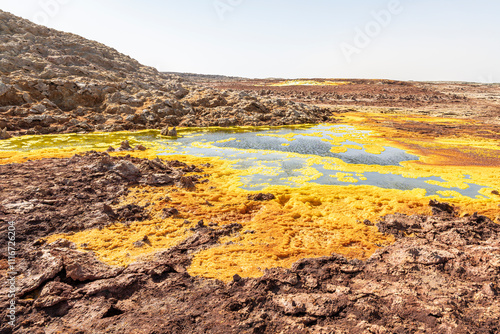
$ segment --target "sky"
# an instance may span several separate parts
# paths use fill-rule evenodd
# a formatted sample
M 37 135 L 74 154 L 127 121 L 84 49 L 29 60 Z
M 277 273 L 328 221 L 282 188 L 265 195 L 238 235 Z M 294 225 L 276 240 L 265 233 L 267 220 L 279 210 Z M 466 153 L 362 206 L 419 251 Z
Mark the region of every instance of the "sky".
M 55 29 L 74 33 L 105 44 L 136 59 L 142 63 L 164 71 L 216 74 L 257 78 L 363 78 L 426 81 L 445 81 L 500 82 L 500 25 L 498 20 L 500 1 L 492 0 L 295 0 L 42 0 L 0 0 L 0 9 Z

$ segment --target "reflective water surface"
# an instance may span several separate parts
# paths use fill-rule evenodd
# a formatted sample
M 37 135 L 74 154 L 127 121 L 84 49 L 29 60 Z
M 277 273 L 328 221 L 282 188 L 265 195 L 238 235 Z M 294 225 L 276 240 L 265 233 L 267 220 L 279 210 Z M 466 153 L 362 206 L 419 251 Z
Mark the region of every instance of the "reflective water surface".
M 357 166 L 398 166 L 402 168 L 401 162 L 420 159 L 396 147 L 371 145 L 366 139 L 367 131 L 361 131 L 351 126 L 341 125 L 316 125 L 314 126 L 295 126 L 275 128 L 260 128 L 200 129 L 179 131 L 179 138 L 163 137 L 155 130 L 134 133 L 130 132 L 29 136 L 0 141 L 0 150 L 29 151 L 35 149 L 82 147 L 89 149 L 104 149 L 110 146 L 118 147 L 122 140 L 128 140 L 132 146 L 139 144 L 147 145 L 154 142 L 159 155 L 165 156 L 178 154 L 220 158 L 234 161 L 233 168 L 241 171 L 241 179 L 244 188 L 251 190 L 260 190 L 270 185 L 283 185 L 293 187 L 298 187 L 306 183 L 325 185 L 370 185 L 382 188 L 406 190 L 418 188 L 426 190 L 427 195 L 440 195 L 438 191 L 455 191 L 463 195 L 474 198 L 483 186 L 467 182 L 467 174 L 463 179 L 466 186 L 459 188 L 446 188 L 436 184 L 445 181 L 438 175 L 430 177 L 410 177 L 402 174 L 357 170 Z M 345 165 L 351 166 L 351 172 L 345 172 Z

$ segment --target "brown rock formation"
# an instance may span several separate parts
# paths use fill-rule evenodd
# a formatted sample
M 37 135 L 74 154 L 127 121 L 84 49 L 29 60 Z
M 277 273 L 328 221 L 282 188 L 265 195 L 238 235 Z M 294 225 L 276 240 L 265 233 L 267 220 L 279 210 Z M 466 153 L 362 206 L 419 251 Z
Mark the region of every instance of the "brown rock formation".
M 0 10 L 0 72 L 2 76 L 0 82 L 0 128 L 6 127 L 8 132 L 14 135 L 77 132 L 132 130 L 150 128 L 161 129 L 167 126 L 218 126 L 272 124 L 292 124 L 322 121 L 326 119 L 329 111 L 292 102 L 282 103 L 270 100 L 261 100 L 257 95 L 207 89 L 176 76 L 160 73 L 156 69 L 145 66 L 113 49 L 81 37 L 40 26 Z M 281 117 L 289 111 L 287 118 Z

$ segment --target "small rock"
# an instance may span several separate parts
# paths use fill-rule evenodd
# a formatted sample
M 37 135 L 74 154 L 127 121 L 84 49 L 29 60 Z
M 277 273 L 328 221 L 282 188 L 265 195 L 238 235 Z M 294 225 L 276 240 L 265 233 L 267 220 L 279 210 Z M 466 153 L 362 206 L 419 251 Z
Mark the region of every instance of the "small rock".
M 142 239 L 137 241 L 133 243 L 134 246 L 138 248 L 143 247 L 145 244 L 150 245 L 151 245 L 151 243 L 147 235 L 145 235 Z
M 45 112 L 46 111 L 46 107 L 42 104 L 39 104 L 32 106 L 31 111 L 32 113 L 37 114 L 41 114 Z
M 167 89 L 171 92 L 179 99 L 180 99 L 186 96 L 189 92 L 189 91 L 180 84 L 169 84 L 168 86 L 167 84 Z
M 1 130 L 0 131 L 0 140 L 8 139 L 12 137 L 9 133 L 8 133 L 6 128 L 5 128 Z
M 162 219 L 170 218 L 171 217 L 176 216 L 180 213 L 179 212 L 177 209 L 173 208 L 163 208 L 162 211 Z
M 177 132 L 176 127 L 173 127 L 173 129 L 169 131 L 168 132 L 168 136 L 175 137 L 177 137 Z
M 160 134 L 164 136 L 168 136 L 169 131 L 169 127 L 168 126 L 163 129 L 162 130 Z
M 445 213 L 450 214 L 454 214 L 455 212 L 455 207 L 451 205 L 446 203 L 442 203 L 434 200 L 430 200 L 429 205 L 432 209 L 432 214 L 437 215 Z
M 144 182 L 149 185 L 155 186 L 164 185 L 171 183 L 173 180 L 169 175 L 165 174 L 152 174 L 147 176 Z
M 143 247 L 144 246 L 144 242 L 142 240 L 138 240 L 140 241 L 137 241 L 133 243 L 134 247 L 139 248 Z
M 53 242 L 54 243 L 49 244 L 49 246 L 59 248 L 63 248 L 76 249 L 76 245 L 72 242 L 66 239 L 59 239 Z
M 138 144 L 140 145 L 136 145 L 134 149 L 134 150 L 145 151 L 147 148 L 142 145 Z
M 190 189 L 195 188 L 195 185 L 192 177 L 188 177 L 182 176 L 176 185 L 181 188 Z
M 491 283 L 487 283 L 485 284 L 484 284 L 482 289 L 483 293 L 491 297 L 495 297 L 498 294 L 493 284 Z
M 107 215 L 112 217 L 116 217 L 116 213 L 114 211 L 111 207 L 112 206 L 106 205 L 108 204 L 103 204 L 102 211 L 103 213 L 107 214 Z
M 35 302 L 34 305 L 37 308 L 46 308 L 54 306 L 63 301 L 70 299 L 71 294 L 74 289 L 72 286 L 62 282 L 52 281 L 46 284 L 43 288 Z
M 128 161 L 121 161 L 113 167 L 113 171 L 114 170 L 122 177 L 130 181 L 133 181 L 141 175 L 141 173 L 139 169 L 132 163 Z
M 323 293 L 325 294 L 311 294 L 301 293 L 299 294 L 279 295 L 274 297 L 273 300 L 274 304 L 286 314 L 292 315 L 305 314 L 316 317 L 330 317 L 337 314 L 345 307 L 347 300 L 335 294 Z
M 113 163 L 110 156 L 107 154 L 105 154 L 98 163 L 102 166 L 112 166 L 113 164 Z
M 0 83 L 0 96 L 3 95 L 9 91 L 10 87 L 5 84 L 1 82 Z
M 156 158 L 152 160 L 148 160 L 148 165 L 154 169 L 166 170 L 167 168 L 167 167 L 163 162 L 162 160 L 157 157 Z
M 275 199 L 275 197 L 273 194 L 267 193 L 266 194 L 262 193 L 260 193 L 256 194 L 248 195 L 248 200 L 259 201 L 267 201 Z
M 129 140 L 124 140 L 126 141 L 122 141 L 120 146 L 119 151 L 128 151 L 132 150 L 132 149 L 128 141 Z
M 101 262 L 96 258 L 94 252 L 84 252 L 69 250 L 63 256 L 64 269 L 65 267 L 67 277 L 79 282 L 92 281 L 114 277 L 123 272 L 124 268 L 118 267 L 112 267 Z

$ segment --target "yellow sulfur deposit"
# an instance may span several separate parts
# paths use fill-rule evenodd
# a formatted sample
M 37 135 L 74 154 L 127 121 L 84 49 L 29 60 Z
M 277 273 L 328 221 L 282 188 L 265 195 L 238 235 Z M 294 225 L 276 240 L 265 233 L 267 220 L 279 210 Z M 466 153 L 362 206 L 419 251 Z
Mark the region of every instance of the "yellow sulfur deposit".
M 401 191 L 367 186 L 318 186 L 308 185 L 301 188 L 292 188 L 281 186 L 270 186 L 266 191 L 274 194 L 277 199 L 266 202 L 255 202 L 247 199 L 249 192 L 239 188 L 239 178 L 227 162 L 208 159 L 215 166 L 204 171 L 212 174 L 209 184 L 198 185 L 196 190 L 191 191 L 169 187 L 157 188 L 140 186 L 133 189 L 120 205 L 131 203 L 145 205 L 149 201 L 152 219 L 127 225 L 117 224 L 101 230 L 85 231 L 66 236 L 50 236 L 49 242 L 63 237 L 80 245 L 86 245 L 82 249 L 94 251 L 104 262 L 115 265 L 126 265 L 144 256 L 174 246 L 192 234 L 189 228 L 194 227 L 199 220 L 204 220 L 205 224 L 212 222 L 220 226 L 239 222 L 243 227 L 239 234 L 221 238 L 220 244 L 194 255 L 189 274 L 229 281 L 235 273 L 245 277 L 259 277 L 265 268 L 288 267 L 301 258 L 324 256 L 337 253 L 350 257 L 364 259 L 368 257 L 378 248 L 393 242 L 393 238 L 379 233 L 376 228 L 362 223 L 366 219 L 376 222 L 379 217 L 396 212 L 411 214 L 430 213 L 427 203 L 429 199 L 422 190 Z M 463 195 L 449 201 L 461 206 L 465 212 L 475 211 L 488 215 L 495 211 L 496 203 L 487 199 L 467 200 Z M 161 219 L 161 209 L 175 207 L 181 213 L 177 218 Z M 133 243 L 147 236 L 151 244 L 140 248 L 134 247 Z M 206 162 L 207 158 L 176 157 L 190 163 Z M 169 197 L 170 201 L 160 200 Z
M 359 189 L 353 186 L 343 189 L 331 187 L 291 189 L 287 187 L 271 187 L 267 190 L 276 195 L 276 199 L 266 202 L 257 202 L 246 199 L 250 192 L 238 188 L 238 177 L 223 163 L 212 162 L 216 165 L 208 172 L 213 174 L 208 185 L 199 185 L 195 191 L 177 189 L 173 187 L 155 188 L 137 186 L 121 204 L 134 203 L 140 204 L 154 203 L 151 207 L 151 220 L 126 226 L 119 224 L 97 231 L 85 231 L 63 237 L 79 245 L 84 244 L 86 250 L 92 250 L 105 262 L 116 265 L 126 265 L 146 254 L 168 248 L 186 238 L 193 232 L 188 229 L 200 220 L 221 225 L 239 223 L 243 225 L 239 235 L 222 238 L 220 245 L 196 255 L 190 270 L 190 274 L 222 279 L 229 279 L 237 273 L 243 276 L 260 276 L 263 269 L 277 266 L 288 267 L 294 262 L 303 257 L 330 255 L 333 251 L 350 257 L 365 258 L 372 254 L 381 245 L 386 245 L 394 241 L 391 237 L 381 235 L 375 227 L 366 226 L 360 220 L 374 218 L 381 213 L 390 213 L 386 204 L 391 203 L 396 208 L 402 204 L 376 194 L 363 198 L 359 196 Z M 180 213 L 178 218 L 160 219 L 161 209 L 174 206 Z M 142 239 L 146 234 L 152 245 L 134 249 L 133 242 Z M 53 241 L 64 236 L 51 236 L 48 241 Z M 167 202 L 158 199 L 168 197 L 172 200 Z M 376 209 L 369 209 L 374 203 Z
M 336 86 L 350 84 L 350 82 L 341 81 L 319 80 L 287 80 L 281 82 L 265 84 L 266 85 L 254 85 L 257 86 L 267 86 L 276 87 L 297 86 Z
M 266 188 L 259 191 L 273 194 L 276 199 L 261 202 L 249 200 L 248 195 L 256 192 L 243 189 L 243 177 L 259 174 L 266 180 L 278 174 L 278 168 L 259 162 L 245 169 L 235 169 L 236 160 L 188 155 L 175 155 L 163 158 L 174 159 L 197 165 L 208 162 L 213 166 L 204 168 L 204 173 L 210 174 L 208 184 L 200 184 L 193 191 L 173 187 L 133 187 L 130 193 L 117 206 L 133 203 L 143 205 L 147 204 L 151 219 L 126 225 L 118 223 L 99 230 L 84 231 L 69 235 L 55 235 L 48 238 L 49 243 L 63 237 L 74 242 L 82 249 L 94 251 L 101 260 L 109 264 L 123 266 L 178 244 L 193 234 L 192 228 L 199 220 L 219 226 L 235 223 L 243 225 L 239 233 L 221 238 L 218 244 L 194 254 L 189 274 L 229 281 L 235 273 L 245 277 L 259 277 L 265 268 L 280 267 L 288 268 L 300 258 L 325 256 L 336 253 L 352 258 L 366 259 L 377 249 L 393 242 L 393 237 L 379 233 L 376 227 L 365 224 L 365 219 L 375 223 L 382 216 L 397 212 L 408 214 L 430 214 L 428 203 L 430 199 L 444 200 L 457 206 L 461 214 L 477 212 L 494 219 L 499 216 L 500 165 L 499 144 L 494 140 L 463 132 L 460 137 L 443 135 L 435 138 L 405 131 L 393 124 L 407 125 L 412 123 L 468 125 L 469 121 L 368 113 L 350 113 L 337 120 L 346 126 L 337 128 L 339 134 L 322 137 L 321 131 L 308 134 L 332 145 L 330 152 L 365 151 L 379 156 L 388 148 L 398 147 L 417 156 L 420 160 L 404 161 L 397 165 L 371 165 L 347 163 L 339 158 L 287 153 L 287 158 L 304 160 L 306 165 L 295 170 L 300 176 L 285 178 L 300 187 L 267 184 Z M 424 189 L 403 190 L 383 188 L 362 184 L 371 172 L 414 179 L 439 176 L 441 180 L 429 179 L 423 183 L 443 188 L 429 197 Z M 146 141 L 142 144 L 151 148 L 146 151 L 112 153 L 116 155 L 130 154 L 138 157 L 153 158 L 160 147 Z M 232 137 L 212 142 L 206 141 L 193 142 L 192 147 L 199 149 L 213 148 L 214 143 L 226 144 L 236 140 Z M 298 138 L 296 134 L 271 133 L 257 135 L 282 138 L 288 142 L 278 146 L 286 148 Z M 322 185 L 313 183 L 323 176 L 318 166 L 343 185 Z M 38 151 L 42 156 L 64 156 L 83 149 L 65 148 L 61 150 Z M 24 151 L 0 151 L 0 157 L 10 161 L 30 155 Z M 476 196 L 466 197 L 456 190 L 467 190 L 472 183 L 480 189 Z M 178 217 L 161 218 L 163 208 L 176 208 L 180 213 Z M 146 237 L 150 241 L 142 247 L 135 247 L 133 243 Z M 272 153 L 258 150 L 241 150 L 249 154 Z M 241 131 L 253 131 L 249 128 Z

